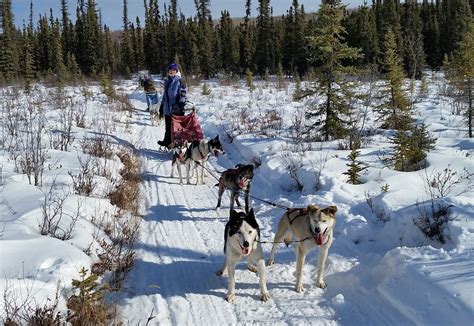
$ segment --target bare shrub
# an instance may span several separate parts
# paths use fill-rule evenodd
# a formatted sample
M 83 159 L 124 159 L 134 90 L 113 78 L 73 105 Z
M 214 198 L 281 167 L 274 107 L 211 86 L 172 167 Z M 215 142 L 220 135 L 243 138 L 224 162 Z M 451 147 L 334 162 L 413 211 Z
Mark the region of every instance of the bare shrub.
M 140 222 L 139 218 L 128 213 L 118 215 L 112 220 L 112 224 L 108 224 L 103 228 L 110 240 L 104 238 L 98 239 L 99 243 L 103 250 L 98 256 L 101 261 L 92 265 L 92 271 L 96 274 L 100 275 L 104 274 L 107 270 L 112 271 L 110 282 L 111 288 L 116 290 L 120 288 L 127 272 L 129 272 L 133 265 L 135 254 L 133 247 L 137 240 L 139 235 Z
M 269 109 L 262 114 L 258 120 L 259 122 L 259 127 L 256 128 L 261 130 L 260 133 L 267 136 L 273 136 L 277 135 L 281 132 L 283 124 L 283 120 L 280 112 L 275 109 Z
M 78 105 L 74 101 L 72 97 L 67 95 L 63 88 L 57 88 L 56 90 L 50 93 L 51 104 L 59 113 L 59 129 L 52 128 L 50 138 L 51 148 L 67 151 L 69 145 L 74 139 L 72 130 Z
M 19 120 L 21 132 L 16 136 L 16 144 L 11 149 L 15 163 L 18 172 L 26 174 L 30 184 L 34 184 L 36 186 L 41 186 L 45 161 L 47 158 L 47 153 L 46 148 L 43 144 L 43 138 L 46 134 L 46 119 L 43 113 L 42 107 L 38 104 L 34 104 L 29 101 L 25 106 L 26 109 L 22 112 L 22 118 Z
M 107 138 L 105 135 L 98 135 L 97 137 L 84 139 L 81 143 L 82 149 L 84 153 L 92 155 L 96 157 L 110 158 L 114 155 L 113 146 L 111 142 Z
M 73 188 L 76 194 L 81 195 L 89 196 L 94 190 L 96 186 L 96 182 L 94 180 L 94 167 L 92 158 L 88 157 L 84 160 L 79 157 L 78 158 L 80 165 L 80 169 L 79 173 L 73 174 L 70 170 L 68 173 L 72 179 L 73 183 Z
M 68 212 L 65 207 L 65 203 L 71 194 L 65 191 L 61 192 L 56 188 L 56 183 L 54 180 L 46 193 L 44 193 L 45 197 L 42 203 L 41 208 L 43 218 L 41 223 L 39 226 L 41 235 L 48 235 L 61 240 L 68 240 L 71 238 L 74 227 L 81 215 L 81 201 L 77 202 L 76 210 L 72 212 Z M 65 228 L 62 225 L 63 218 L 69 219 Z
M 139 214 L 139 206 L 140 184 L 141 179 L 139 174 L 140 170 L 140 163 L 138 158 L 131 153 L 123 151 L 118 155 L 122 163 L 124 164 L 124 168 L 120 170 L 121 179 L 115 187 L 113 191 L 109 193 L 110 202 L 121 209 L 130 211 L 135 214 Z
M 326 167 L 327 162 L 329 157 L 329 151 L 322 148 L 323 144 L 321 143 L 319 150 L 317 152 L 317 157 L 315 161 L 310 161 L 310 163 L 314 172 L 314 190 L 317 191 L 321 190 L 322 186 L 321 176 Z M 303 147 L 304 143 L 298 146 L 306 150 L 311 150 L 310 146 L 306 148 Z
M 29 325 L 40 325 L 57 326 L 64 325 L 65 321 L 63 315 L 58 311 L 59 295 L 59 290 L 57 290 L 55 297 L 53 301 L 49 300 L 50 304 L 47 303 L 42 306 L 38 306 L 34 308 L 31 314 L 26 318 Z
M 374 195 L 373 195 L 369 192 L 365 192 L 365 194 L 366 202 L 374 215 L 377 219 L 379 221 L 384 223 L 390 221 L 391 219 L 390 214 L 382 207 L 375 206 L 373 201 L 374 199 Z
M 292 119 L 292 126 L 290 130 L 291 134 L 291 138 L 294 144 L 303 144 L 306 138 L 305 133 L 306 128 L 305 125 L 305 114 L 304 110 L 300 109 L 296 109 L 293 114 Z
M 445 244 L 448 237 L 445 230 L 448 228 L 448 222 L 454 220 L 455 218 L 451 216 L 450 211 L 451 205 L 447 205 L 444 201 L 436 200 L 431 200 L 428 205 L 417 202 L 416 205 L 419 215 L 413 218 L 414 223 L 421 231 L 425 236 L 442 244 Z
M 298 191 L 302 191 L 304 186 L 303 185 L 298 174 L 300 170 L 302 167 L 302 161 L 298 158 L 300 157 L 294 157 L 293 153 L 291 152 L 284 152 L 281 156 L 281 158 L 282 162 L 286 169 L 290 177 L 293 181 L 294 182 L 294 186 Z
M 425 169 L 424 182 L 425 191 L 429 194 L 430 198 L 443 198 L 453 194 L 456 196 L 470 191 L 474 189 L 474 185 L 471 179 L 474 177 L 474 173 L 470 173 L 465 167 L 461 173 L 451 169 L 450 165 L 441 171 L 434 169 L 430 175 Z
M 446 203 L 445 198 L 451 194 L 458 195 L 471 191 L 473 188 L 472 179 L 473 175 L 465 168 L 462 173 L 452 170 L 448 164 L 448 167 L 441 171 L 434 170 L 430 175 L 425 171 L 423 178 L 423 182 L 425 191 L 429 197 L 429 200 L 423 204 L 417 202 L 416 206 L 419 213 L 413 220 L 414 224 L 420 229 L 425 236 L 442 244 L 446 243 L 448 237 L 446 231 L 449 226 L 449 222 L 456 219 L 449 211 L 453 205 Z

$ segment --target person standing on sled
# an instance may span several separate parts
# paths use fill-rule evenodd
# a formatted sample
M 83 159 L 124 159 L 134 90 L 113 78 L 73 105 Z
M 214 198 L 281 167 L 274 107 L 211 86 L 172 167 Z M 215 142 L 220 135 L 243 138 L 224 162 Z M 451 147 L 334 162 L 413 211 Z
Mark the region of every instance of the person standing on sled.
M 179 72 L 178 64 L 172 62 L 168 67 L 168 76 L 164 83 L 164 91 L 160 108 L 160 116 L 164 114 L 165 118 L 165 138 L 157 143 L 161 146 L 168 147 L 171 143 L 172 115 L 184 115 L 184 109 L 186 101 L 186 86 L 183 81 Z
M 146 75 L 140 82 L 142 87 L 143 87 L 146 94 L 147 107 L 146 111 L 150 111 L 150 107 L 153 105 L 157 105 L 158 101 L 158 95 L 154 86 L 153 81 L 150 76 Z

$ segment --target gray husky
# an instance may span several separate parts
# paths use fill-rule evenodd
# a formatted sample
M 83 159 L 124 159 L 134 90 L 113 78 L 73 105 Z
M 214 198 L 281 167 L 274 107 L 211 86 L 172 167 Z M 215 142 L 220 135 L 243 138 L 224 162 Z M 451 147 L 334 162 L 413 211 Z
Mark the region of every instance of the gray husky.
M 335 214 L 337 210 L 337 206 L 330 206 L 325 208 L 321 208 L 315 205 L 310 205 L 306 208 L 302 209 L 290 209 L 284 214 L 279 223 L 277 231 L 274 238 L 274 242 L 267 265 L 273 265 L 277 244 L 283 240 L 288 245 L 291 241 L 293 236 L 299 241 L 296 245 L 297 264 L 296 265 L 296 286 L 295 288 L 297 292 L 304 292 L 302 277 L 302 270 L 306 254 L 312 249 L 318 246 L 320 247 L 318 262 L 317 276 L 316 285 L 321 288 L 327 288 L 323 280 L 323 274 L 326 259 L 328 255 L 328 251 L 333 241 L 333 231 L 336 222 L 336 218 Z
M 238 207 L 241 206 L 238 200 L 240 190 L 244 192 L 245 211 L 248 215 L 249 211 L 249 195 L 251 183 L 253 177 L 253 173 L 254 165 L 247 165 L 239 164 L 233 169 L 228 169 L 222 173 L 218 183 L 219 188 L 218 193 L 218 200 L 216 208 L 219 208 L 221 204 L 221 199 L 222 195 L 227 188 L 231 192 L 230 199 L 230 210 L 232 211 L 234 208 L 234 200 Z
M 252 208 L 249 213 L 239 212 L 232 210 L 230 214 L 230 218 L 225 227 L 224 244 L 225 261 L 223 267 L 215 273 L 220 276 L 228 270 L 228 291 L 226 295 L 226 300 L 231 303 L 235 300 L 235 268 L 237 263 L 244 257 L 246 258 L 248 263 L 256 263 L 259 277 L 259 282 L 261 295 L 260 299 L 265 302 L 271 298 L 266 286 L 265 263 L 263 257 L 261 245 L 259 241 L 260 235 L 260 230 Z
M 196 184 L 199 184 L 199 176 L 198 165 L 202 166 L 201 167 L 201 184 L 204 184 L 204 173 L 205 165 L 208 159 L 211 154 L 215 155 L 216 157 L 220 154 L 224 154 L 224 151 L 222 145 L 219 140 L 219 135 L 210 140 L 193 141 L 189 146 L 186 155 L 187 177 L 187 184 L 190 184 L 190 174 L 191 164 L 194 163 L 195 164 L 196 178 Z

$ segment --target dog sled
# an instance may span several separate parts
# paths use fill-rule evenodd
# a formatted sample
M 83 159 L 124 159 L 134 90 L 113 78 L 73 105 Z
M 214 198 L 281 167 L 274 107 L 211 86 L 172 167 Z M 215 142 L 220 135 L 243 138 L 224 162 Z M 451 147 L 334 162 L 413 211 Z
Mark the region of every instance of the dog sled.
M 203 132 L 196 114 L 196 110 L 193 105 L 189 114 L 181 115 L 172 115 L 171 137 L 172 145 L 182 145 L 186 140 L 189 144 L 194 141 L 199 141 L 203 139 Z

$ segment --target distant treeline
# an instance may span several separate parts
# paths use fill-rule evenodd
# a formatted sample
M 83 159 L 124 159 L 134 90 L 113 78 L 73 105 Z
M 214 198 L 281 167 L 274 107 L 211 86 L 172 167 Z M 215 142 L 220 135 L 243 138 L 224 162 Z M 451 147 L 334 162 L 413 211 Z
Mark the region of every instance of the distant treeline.
M 145 21 L 141 22 L 139 18 L 128 19 L 128 0 L 123 0 L 123 26 L 119 37 L 114 37 L 109 27 L 101 23 L 101 11 L 95 0 L 77 0 L 76 21 L 72 21 L 69 14 L 67 0 L 59 0 L 61 7 L 61 17 L 54 17 L 52 11 L 38 16 L 31 2 L 29 19 L 22 28 L 15 27 L 11 9 L 11 0 L 3 0 L 1 11 L 3 32 L 0 37 L 0 82 L 9 83 L 21 80 L 33 81 L 50 75 L 63 81 L 79 75 L 92 76 L 105 72 L 116 75 L 126 75 L 144 69 L 160 74 L 171 61 L 178 62 L 186 75 L 198 75 L 206 78 L 222 74 L 242 76 L 248 70 L 259 76 L 276 73 L 282 69 L 285 74 L 304 77 L 320 64 L 311 59 L 308 37 L 314 36 L 321 22 L 318 15 L 308 15 L 298 1 L 294 0 L 285 15 L 274 17 L 270 0 L 258 0 L 258 10 L 256 19 L 251 18 L 251 0 L 245 2 L 246 15 L 243 19 L 233 20 L 230 12 L 223 10 L 219 20 L 214 20 L 210 13 L 210 0 L 195 0 L 196 16 L 186 17 L 178 12 L 178 0 L 171 0 L 168 6 L 160 4 L 158 0 L 144 0 Z M 373 0 L 371 4 L 366 4 L 356 9 L 346 9 L 342 23 L 346 31 L 344 37 L 349 46 L 360 48 L 363 56 L 357 60 L 356 65 L 379 64 L 384 60 L 383 41 L 389 28 L 395 35 L 398 53 L 402 59 L 405 72 L 409 77 L 420 78 L 422 69 L 427 67 L 436 68 L 440 67 L 445 56 L 455 51 L 471 20 L 474 0 L 442 0 L 417 2 L 413 0 L 408 0 L 402 3 L 398 0 Z M 333 3 L 341 0 L 323 0 L 323 3 Z

